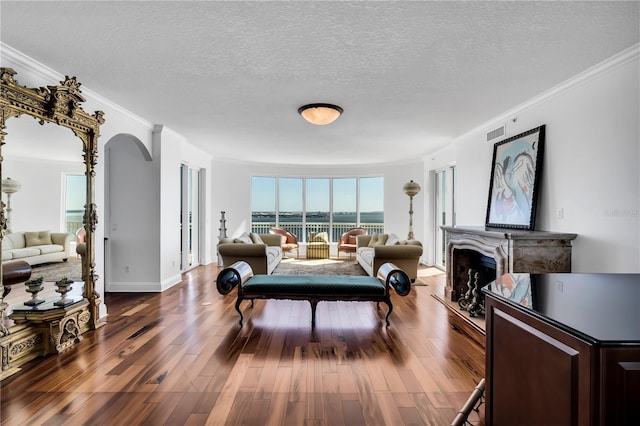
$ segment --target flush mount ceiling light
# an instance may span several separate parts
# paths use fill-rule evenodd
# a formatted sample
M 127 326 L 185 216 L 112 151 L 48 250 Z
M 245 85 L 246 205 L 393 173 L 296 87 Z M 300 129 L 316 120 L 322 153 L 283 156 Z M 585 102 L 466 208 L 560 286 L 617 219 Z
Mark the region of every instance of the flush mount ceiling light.
M 302 106 L 298 109 L 298 113 L 306 120 L 311 123 L 317 125 L 324 125 L 329 124 L 336 120 L 342 113 L 343 109 L 337 105 L 322 103 L 315 103 Z

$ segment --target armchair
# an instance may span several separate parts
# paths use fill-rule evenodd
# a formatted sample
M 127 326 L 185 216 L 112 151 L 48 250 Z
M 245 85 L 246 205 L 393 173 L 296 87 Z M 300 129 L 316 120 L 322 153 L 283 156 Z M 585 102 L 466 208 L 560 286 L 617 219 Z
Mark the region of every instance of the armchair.
M 356 253 L 357 245 L 357 236 L 367 234 L 367 230 L 363 228 L 352 228 L 341 235 L 337 248 L 338 252 L 338 259 L 341 252 L 348 252 L 350 257 L 352 253 Z
M 296 236 L 290 232 L 284 229 L 276 227 L 272 227 L 269 232 L 272 234 L 278 234 L 286 237 L 282 244 L 282 249 L 284 253 L 292 252 L 295 251 L 298 258 L 299 254 L 299 245 Z

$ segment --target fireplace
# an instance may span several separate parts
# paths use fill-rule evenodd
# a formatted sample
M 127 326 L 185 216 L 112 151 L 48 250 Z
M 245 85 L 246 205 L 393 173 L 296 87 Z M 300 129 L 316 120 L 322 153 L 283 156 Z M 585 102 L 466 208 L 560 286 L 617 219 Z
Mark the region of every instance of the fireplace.
M 528 231 L 475 227 L 442 227 L 446 234 L 446 279 L 445 298 L 456 302 L 468 292 L 469 270 L 478 271 L 480 287 L 506 273 L 534 273 L 571 272 L 571 261 L 572 241 L 578 236 L 574 234 L 542 231 Z
M 480 290 L 485 285 L 496 279 L 496 262 L 494 258 L 483 254 L 475 250 L 463 249 L 456 252 L 456 258 L 455 268 L 452 272 L 455 276 L 454 283 L 460 283 L 464 284 L 460 288 L 456 289 L 456 293 L 460 295 L 458 298 L 458 304 L 461 310 L 468 312 L 470 316 L 484 316 L 484 298 Z

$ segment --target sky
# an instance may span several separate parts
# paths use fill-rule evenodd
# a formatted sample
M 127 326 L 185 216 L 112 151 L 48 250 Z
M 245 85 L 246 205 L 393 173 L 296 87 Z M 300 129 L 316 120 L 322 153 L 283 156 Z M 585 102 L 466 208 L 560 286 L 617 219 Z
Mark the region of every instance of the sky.
M 283 212 L 296 211 L 302 211 L 303 207 L 302 197 L 303 191 L 303 184 L 306 180 L 306 211 L 329 211 L 330 202 L 330 184 L 333 183 L 333 212 L 355 212 L 356 208 L 357 178 L 309 178 L 305 179 L 299 178 L 279 178 L 279 196 L 280 200 L 279 211 Z M 270 177 L 252 177 L 252 211 L 275 211 L 276 178 Z M 383 211 L 383 192 L 384 178 L 379 177 L 360 178 L 360 212 Z

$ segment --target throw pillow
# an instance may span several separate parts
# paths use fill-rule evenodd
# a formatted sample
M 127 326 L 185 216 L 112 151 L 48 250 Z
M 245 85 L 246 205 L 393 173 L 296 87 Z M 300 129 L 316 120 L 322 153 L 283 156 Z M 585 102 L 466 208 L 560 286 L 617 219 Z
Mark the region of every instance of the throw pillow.
M 326 232 L 320 232 L 318 233 L 310 233 L 309 243 L 310 242 L 328 242 L 328 233 Z
M 390 234 L 389 234 L 388 238 L 385 244 L 386 245 L 397 245 L 400 243 L 400 239 L 399 238 L 396 234 L 392 233 Z
M 49 231 L 41 231 L 37 232 L 25 232 L 25 242 L 27 247 L 31 246 L 46 245 L 51 245 L 52 243 L 51 237 Z
M 379 234 L 377 240 L 374 244 L 374 246 L 385 245 L 386 242 L 388 238 L 388 234 Z
M 388 234 L 373 234 L 369 242 L 368 247 L 373 247 L 381 245 L 385 245 L 386 242 L 388 238 Z
M 253 242 L 249 234 L 250 233 L 245 232 L 237 238 L 238 242 L 242 243 L 246 243 L 250 244 L 253 243 Z
M 262 239 L 259 234 L 254 233 L 250 233 L 250 238 L 254 244 L 264 244 L 263 240 Z

